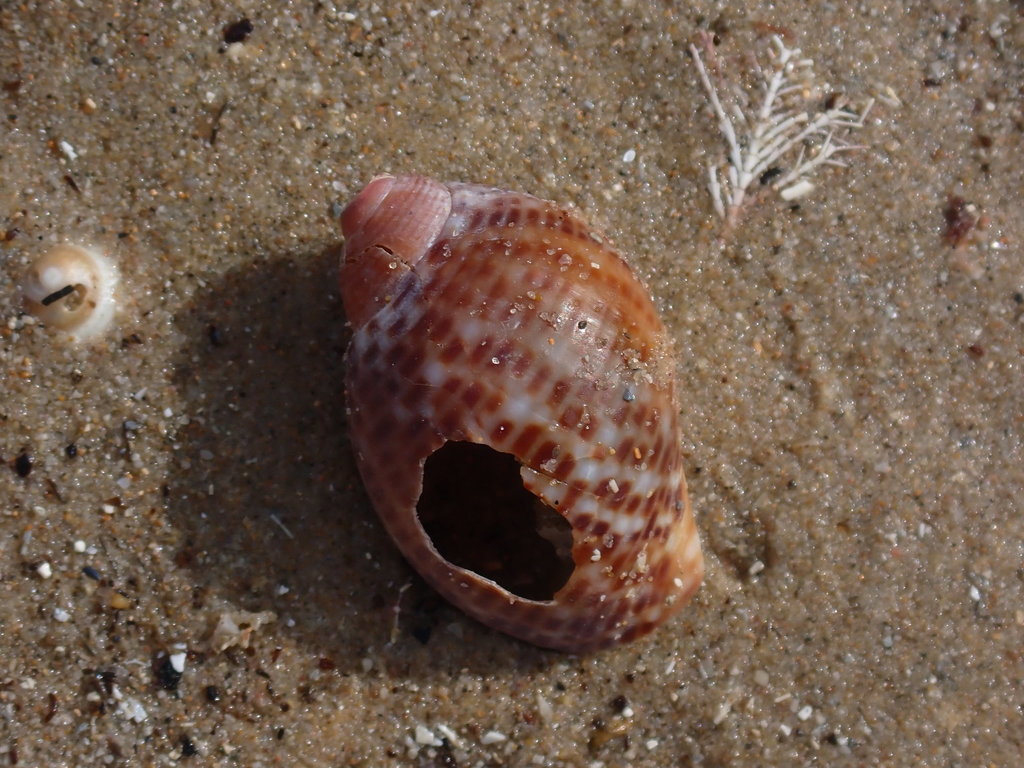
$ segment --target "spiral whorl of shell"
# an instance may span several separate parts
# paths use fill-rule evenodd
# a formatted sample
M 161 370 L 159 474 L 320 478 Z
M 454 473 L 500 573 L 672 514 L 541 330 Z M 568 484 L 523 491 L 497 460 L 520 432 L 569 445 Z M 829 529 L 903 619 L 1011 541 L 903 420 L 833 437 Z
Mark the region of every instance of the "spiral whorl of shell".
M 668 619 L 695 593 L 702 579 L 703 561 L 683 475 L 671 343 L 644 286 L 620 257 L 566 210 L 532 196 L 467 184 L 444 184 L 416 176 L 383 177 L 373 180 L 341 215 L 346 243 L 340 274 L 342 295 L 353 330 L 346 381 L 351 439 L 368 496 L 405 557 L 442 595 L 485 624 L 538 645 L 570 651 L 595 649 L 641 636 Z

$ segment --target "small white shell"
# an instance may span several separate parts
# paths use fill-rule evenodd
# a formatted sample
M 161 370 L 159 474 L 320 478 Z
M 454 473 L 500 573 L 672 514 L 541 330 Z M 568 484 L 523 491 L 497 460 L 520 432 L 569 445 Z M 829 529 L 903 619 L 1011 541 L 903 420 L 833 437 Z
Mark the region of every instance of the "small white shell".
M 116 269 L 109 259 L 95 250 L 70 244 L 59 244 L 37 258 L 21 282 L 26 309 L 46 324 L 67 332 L 76 340 L 83 340 L 96 335 L 105 329 L 113 318 L 115 309 L 115 291 L 118 278 Z

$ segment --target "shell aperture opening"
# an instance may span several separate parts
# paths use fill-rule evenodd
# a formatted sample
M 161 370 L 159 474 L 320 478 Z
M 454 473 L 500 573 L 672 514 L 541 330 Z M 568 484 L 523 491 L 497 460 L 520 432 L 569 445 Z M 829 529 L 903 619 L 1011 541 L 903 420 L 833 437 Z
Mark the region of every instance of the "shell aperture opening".
M 573 571 L 571 526 L 565 518 L 528 491 L 523 485 L 519 464 L 513 456 L 476 443 L 449 441 L 427 458 L 424 470 L 423 487 L 417 506 L 420 522 L 440 555 L 452 564 L 491 580 L 512 594 L 533 601 L 549 601 L 568 580 Z

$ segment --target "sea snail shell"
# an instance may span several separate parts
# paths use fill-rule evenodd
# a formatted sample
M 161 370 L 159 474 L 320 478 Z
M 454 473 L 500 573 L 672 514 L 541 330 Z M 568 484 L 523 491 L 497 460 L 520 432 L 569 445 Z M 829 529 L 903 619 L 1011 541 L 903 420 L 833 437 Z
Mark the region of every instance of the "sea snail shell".
M 48 325 L 66 332 L 75 340 L 82 340 L 97 336 L 108 327 L 115 314 L 118 276 L 115 266 L 105 255 L 94 249 L 62 242 L 36 258 L 23 278 L 21 285 L 26 309 Z
M 346 380 L 350 435 L 366 490 L 383 523 L 409 562 L 443 596 L 486 625 L 538 645 L 573 652 L 596 649 L 643 636 L 678 611 L 699 588 L 704 565 L 683 475 L 671 343 L 648 294 L 626 263 L 577 219 L 556 205 L 525 194 L 413 176 L 380 176 L 369 183 L 340 215 L 346 242 L 340 270 L 341 291 L 352 332 Z

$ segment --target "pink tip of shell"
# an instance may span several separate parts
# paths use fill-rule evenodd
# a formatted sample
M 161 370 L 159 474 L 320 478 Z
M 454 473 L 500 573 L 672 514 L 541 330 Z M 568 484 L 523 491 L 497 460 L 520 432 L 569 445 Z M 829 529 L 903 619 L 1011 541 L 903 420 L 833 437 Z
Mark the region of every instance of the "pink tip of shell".
M 380 175 L 371 180 L 341 213 L 340 222 L 343 233 L 347 239 L 360 230 L 370 219 L 387 196 L 394 184 L 395 177 L 388 175 Z
M 341 214 L 340 221 L 345 237 L 345 247 L 339 274 L 342 294 L 349 323 L 358 328 L 382 306 L 389 302 L 403 276 L 417 265 L 437 239 L 451 211 L 452 197 L 447 186 L 425 177 L 409 175 L 396 176 L 384 175 L 372 179 Z

